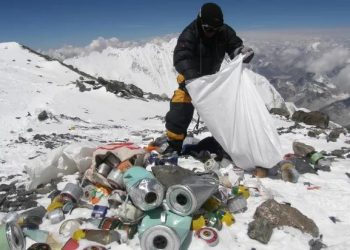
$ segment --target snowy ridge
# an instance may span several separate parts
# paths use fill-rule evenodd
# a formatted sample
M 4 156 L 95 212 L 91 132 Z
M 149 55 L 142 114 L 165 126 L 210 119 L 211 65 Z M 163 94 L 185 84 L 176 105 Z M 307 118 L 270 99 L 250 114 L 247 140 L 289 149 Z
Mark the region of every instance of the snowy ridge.
M 139 46 L 130 48 L 113 48 L 109 47 L 101 52 L 93 52 L 87 55 L 65 60 L 64 62 L 80 69 L 95 76 L 100 76 L 106 79 L 122 81 L 129 84 L 134 84 L 145 91 L 160 94 L 166 93 L 169 97 L 176 87 L 176 73 L 172 65 L 172 54 L 176 43 L 176 39 L 173 39 L 168 42 L 148 43 L 143 46 Z
M 150 42 L 142 46 L 126 48 L 113 48 L 109 47 L 101 52 L 95 51 L 89 54 L 64 60 L 64 63 L 73 65 L 83 71 L 95 76 L 101 76 L 107 79 L 116 80 L 134 84 L 145 91 L 160 94 L 164 93 L 170 96 L 177 87 L 176 79 L 177 73 L 173 66 L 173 51 L 175 47 L 177 39 L 174 38 L 169 41 L 162 41 Z M 251 77 L 256 79 L 255 83 L 265 102 L 267 108 L 278 107 L 284 107 L 284 101 L 281 96 L 269 82 L 266 78 L 251 71 Z

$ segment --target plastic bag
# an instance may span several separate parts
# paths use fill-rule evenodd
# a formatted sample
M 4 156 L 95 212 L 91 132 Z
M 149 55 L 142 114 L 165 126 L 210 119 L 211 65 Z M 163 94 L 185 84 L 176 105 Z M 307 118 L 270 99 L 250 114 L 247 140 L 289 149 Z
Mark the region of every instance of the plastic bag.
M 257 91 L 254 82 L 247 69 L 243 68 L 242 61 L 243 57 L 241 54 L 224 67 L 221 71 L 216 74 L 202 77 L 190 82 L 186 87 L 192 99 L 192 102 L 201 117 L 214 137 L 231 157 L 237 166 L 246 170 L 251 170 L 258 166 L 266 168 L 271 168 L 282 159 L 281 149 L 279 138 L 271 117 L 267 109 L 263 100 Z
M 92 162 L 92 157 L 93 153 L 97 146 L 91 143 L 85 143 L 84 145 L 77 143 L 72 144 L 60 147 L 53 150 L 48 154 L 38 158 L 28 163 L 25 167 L 25 169 L 28 174 L 30 178 L 30 182 L 27 185 L 27 189 L 34 189 L 39 185 L 49 183 L 53 179 L 57 178 L 60 175 L 67 175 L 72 174 L 78 171 L 81 172 L 85 172 L 90 166 Z

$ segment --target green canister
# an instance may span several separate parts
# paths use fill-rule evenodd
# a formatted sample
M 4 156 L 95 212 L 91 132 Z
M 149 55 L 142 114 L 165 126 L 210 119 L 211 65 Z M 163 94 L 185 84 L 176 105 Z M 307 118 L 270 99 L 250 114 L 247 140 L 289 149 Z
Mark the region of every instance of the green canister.
M 162 249 L 167 250 L 178 250 L 186 238 L 189 232 L 191 226 L 192 220 L 192 216 L 181 216 L 171 212 L 172 211 L 165 211 L 159 208 L 149 211 L 143 219 L 138 229 L 140 239 L 141 249 L 144 250 Z
M 10 223 L 1 224 L 0 227 L 0 249 L 3 250 L 25 250 L 26 248 L 25 244 L 26 242 L 23 233 L 21 229 L 17 224 L 13 222 L 8 222 Z
M 324 158 L 324 157 L 321 153 L 317 152 L 313 153 L 310 157 L 310 160 L 312 164 L 316 164 L 319 160 Z
M 125 185 L 126 190 L 134 205 L 140 209 L 144 211 L 151 210 L 161 205 L 163 200 L 165 191 L 163 186 L 153 175 L 153 174 L 142 167 L 134 166 L 129 169 L 124 173 L 123 177 L 123 181 Z

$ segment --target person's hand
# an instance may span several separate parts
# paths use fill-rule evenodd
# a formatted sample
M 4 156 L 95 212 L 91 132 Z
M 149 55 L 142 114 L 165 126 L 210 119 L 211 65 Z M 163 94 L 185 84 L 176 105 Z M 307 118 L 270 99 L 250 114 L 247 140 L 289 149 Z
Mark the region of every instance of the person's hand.
M 244 57 L 243 58 L 243 63 L 249 63 L 252 59 L 254 56 L 254 52 L 252 48 L 245 46 L 241 45 L 243 46 L 238 47 L 234 52 L 234 56 L 236 56 L 241 53 Z

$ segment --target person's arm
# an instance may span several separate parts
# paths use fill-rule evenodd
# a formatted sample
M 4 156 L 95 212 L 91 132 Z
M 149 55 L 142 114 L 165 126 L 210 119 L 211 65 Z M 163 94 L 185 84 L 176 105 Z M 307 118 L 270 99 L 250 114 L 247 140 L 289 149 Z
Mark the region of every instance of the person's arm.
M 175 48 L 174 53 L 173 59 L 175 68 L 180 74 L 184 75 L 185 79 L 188 80 L 193 79 L 199 77 L 199 72 L 196 70 L 198 69 L 197 64 L 199 63 L 194 61 L 195 56 L 195 52 L 197 45 L 197 40 L 193 30 L 186 28 L 179 37 Z
M 236 56 L 234 52 L 235 52 L 237 48 L 239 48 L 243 46 L 243 42 L 241 38 L 237 36 L 235 31 L 230 27 L 227 25 L 225 25 L 227 41 L 226 50 L 226 52 L 232 60 L 235 56 Z
M 243 61 L 244 63 L 248 63 L 251 61 L 254 56 L 254 52 L 252 48 L 243 45 L 243 43 L 242 39 L 237 36 L 235 31 L 230 27 L 226 25 L 227 29 L 228 43 L 227 47 L 227 51 L 226 51 L 232 60 L 235 56 L 236 56 L 241 53 L 244 55 Z

